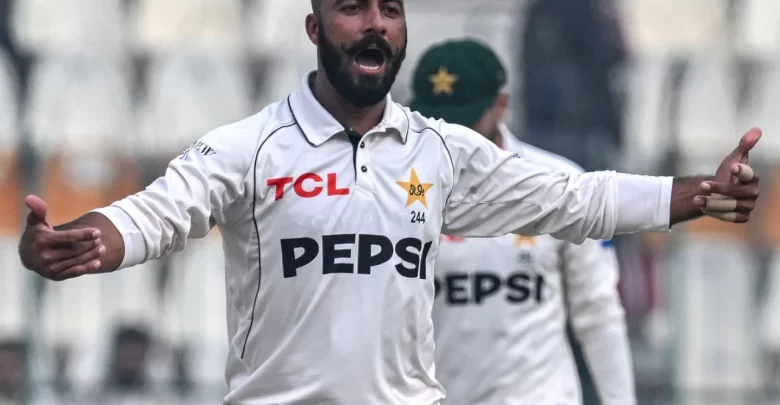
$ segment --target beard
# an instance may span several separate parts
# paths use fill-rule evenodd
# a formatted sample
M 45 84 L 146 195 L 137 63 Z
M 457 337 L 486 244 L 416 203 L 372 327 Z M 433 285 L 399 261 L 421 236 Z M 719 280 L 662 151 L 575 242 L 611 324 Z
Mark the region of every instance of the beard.
M 393 85 L 406 55 L 407 38 L 401 48 L 394 51 L 388 42 L 378 34 L 369 34 L 349 46 L 337 46 L 327 39 L 322 28 L 318 32 L 318 56 L 326 76 L 341 97 L 355 107 L 362 108 L 368 107 L 378 104 L 386 97 Z M 351 65 L 354 61 L 357 54 L 372 45 L 384 53 L 385 72 L 379 76 L 356 75 L 351 72 Z

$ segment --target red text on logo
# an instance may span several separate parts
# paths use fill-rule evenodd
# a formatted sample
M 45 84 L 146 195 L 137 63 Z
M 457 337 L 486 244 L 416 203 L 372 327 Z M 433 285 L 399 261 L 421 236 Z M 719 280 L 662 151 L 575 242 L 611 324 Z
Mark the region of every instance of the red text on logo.
M 324 191 L 330 196 L 345 195 L 349 194 L 349 188 L 340 188 L 337 186 L 336 173 L 328 173 L 326 176 L 327 180 L 323 186 L 323 178 L 316 173 L 305 173 L 296 178 L 292 177 L 271 178 L 267 180 L 267 187 L 275 187 L 275 200 L 279 200 L 283 198 L 288 185 L 292 184 L 294 192 L 301 198 L 312 198 L 318 196 Z

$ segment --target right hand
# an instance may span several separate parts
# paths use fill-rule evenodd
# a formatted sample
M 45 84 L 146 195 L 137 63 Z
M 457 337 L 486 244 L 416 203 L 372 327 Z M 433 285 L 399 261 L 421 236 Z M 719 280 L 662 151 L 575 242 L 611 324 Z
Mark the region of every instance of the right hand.
M 23 265 L 27 268 L 50 280 L 59 281 L 94 272 L 101 268 L 100 255 L 105 252 L 105 248 L 101 243 L 99 230 L 95 228 L 89 228 L 66 230 L 56 230 L 46 221 L 47 209 L 45 202 L 36 196 L 28 196 L 24 202 L 30 210 L 19 245 L 19 254 Z
M 722 221 L 736 223 L 746 223 L 750 218 L 751 212 L 755 209 L 756 201 L 759 196 L 759 178 L 748 164 L 750 151 L 756 146 L 762 135 L 762 131 L 757 128 L 753 128 L 742 137 L 738 145 L 721 163 L 715 175 L 714 181 L 702 183 L 700 187 L 702 194 L 694 199 L 694 203 L 698 205 L 706 215 L 716 218 Z

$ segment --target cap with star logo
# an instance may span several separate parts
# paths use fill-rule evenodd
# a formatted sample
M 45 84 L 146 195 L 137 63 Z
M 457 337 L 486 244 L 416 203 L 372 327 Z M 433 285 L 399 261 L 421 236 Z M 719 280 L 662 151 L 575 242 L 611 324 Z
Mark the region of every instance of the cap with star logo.
M 496 54 L 488 47 L 472 39 L 445 41 L 428 49 L 420 59 L 413 72 L 413 98 L 409 105 L 410 109 L 432 118 L 443 119 L 448 122 L 468 126 L 473 125 L 492 104 L 506 82 L 506 71 Z

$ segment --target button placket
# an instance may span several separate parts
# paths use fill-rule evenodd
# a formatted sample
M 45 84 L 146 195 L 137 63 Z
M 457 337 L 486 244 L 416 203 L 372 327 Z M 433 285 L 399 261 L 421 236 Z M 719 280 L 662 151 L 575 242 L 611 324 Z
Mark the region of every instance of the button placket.
M 369 137 L 373 136 L 373 133 L 367 133 L 362 138 L 359 144 L 356 155 L 356 167 L 358 171 L 357 178 L 357 184 L 368 189 L 373 189 L 373 182 L 371 174 L 370 155 L 368 146 L 369 146 L 370 141 Z

